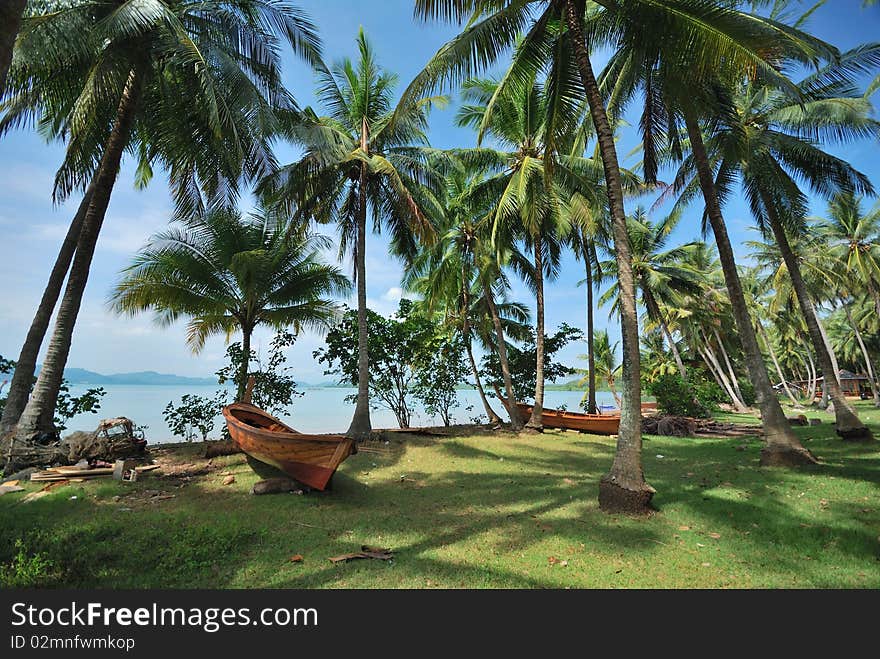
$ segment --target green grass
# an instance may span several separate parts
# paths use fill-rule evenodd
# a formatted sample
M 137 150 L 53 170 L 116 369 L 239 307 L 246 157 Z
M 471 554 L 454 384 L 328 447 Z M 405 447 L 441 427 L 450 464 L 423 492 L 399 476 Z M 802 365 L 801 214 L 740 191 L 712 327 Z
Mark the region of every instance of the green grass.
M 59 488 L 40 499 L 23 503 L 24 492 L 0 497 L 0 586 L 144 588 L 161 587 L 425 588 L 430 587 L 577 587 L 738 588 L 747 587 L 880 588 L 880 454 L 877 447 L 842 443 L 826 425 L 796 430 L 809 448 L 823 460 L 823 466 L 796 471 L 759 469 L 758 440 L 646 438 L 644 453 L 645 474 L 656 490 L 657 515 L 644 519 L 605 515 L 597 507 L 597 482 L 609 466 L 614 448 L 611 439 L 570 433 L 515 437 L 507 434 L 457 438 L 408 438 L 398 456 L 382 458 L 364 452 L 352 457 L 340 468 L 332 494 L 253 496 L 247 493 L 256 478 L 239 455 L 216 460 L 208 472 L 186 478 L 153 475 L 133 484 L 97 481 Z M 330 564 L 328 557 L 358 550 L 361 543 L 393 548 L 395 560 Z M 174 459 L 192 464 L 190 472 L 205 467 L 192 446 L 179 449 Z M 859 410 L 880 437 L 880 413 L 862 404 Z M 235 484 L 222 486 L 225 473 L 235 474 Z M 294 553 L 305 556 L 301 564 L 288 560 Z M 157 501 L 156 492 L 175 497 Z

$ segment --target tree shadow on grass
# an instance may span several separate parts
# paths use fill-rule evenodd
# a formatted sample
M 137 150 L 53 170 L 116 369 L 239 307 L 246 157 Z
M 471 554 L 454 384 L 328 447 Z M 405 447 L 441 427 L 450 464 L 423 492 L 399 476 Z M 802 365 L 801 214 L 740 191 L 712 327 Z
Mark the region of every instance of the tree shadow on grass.
M 759 443 L 746 440 L 651 440 L 645 456 L 647 478 L 658 490 L 659 514 L 645 521 L 605 515 L 597 507 L 598 478 L 607 471 L 614 449 L 612 441 L 572 437 L 497 442 L 495 438 L 413 439 L 408 448 L 431 450 L 430 459 L 412 460 L 406 451 L 386 457 L 360 454 L 347 461 L 336 475 L 332 493 L 257 497 L 246 494 L 256 479 L 240 456 L 230 459 L 224 470 L 236 475 L 235 486 L 220 487 L 220 473 L 186 483 L 170 478 L 149 478 L 137 483 L 65 488 L 25 505 L 6 495 L 0 502 L 0 563 L 9 564 L 14 557 L 13 540 L 23 539 L 29 553 L 41 552 L 53 568 L 37 586 L 132 588 L 241 587 L 387 587 L 437 584 L 465 587 L 561 587 L 571 573 L 547 570 L 547 547 L 587 547 L 590 569 L 614 578 L 613 561 L 635 556 L 651 571 L 652 556 L 661 551 L 668 564 L 680 553 L 697 566 L 702 553 L 723 552 L 737 556 L 730 561 L 769 583 L 822 587 L 842 585 L 828 566 L 807 559 L 827 551 L 858 567 L 876 565 L 876 501 L 860 506 L 849 498 L 820 507 L 825 488 L 862 487 L 869 499 L 880 478 L 876 454 L 862 448 L 815 442 L 828 461 L 824 467 L 795 473 L 757 468 Z M 361 544 L 390 546 L 396 554 L 392 565 L 377 561 L 331 564 L 328 557 L 358 550 Z M 152 490 L 178 495 L 171 499 L 137 498 Z M 795 490 L 815 500 L 813 515 Z M 289 562 L 291 554 L 304 554 L 306 563 L 298 566 Z M 810 490 L 812 476 L 825 474 L 822 486 Z M 878 578 L 868 576 L 863 584 L 878 586 Z M 685 521 L 693 530 L 675 533 Z M 667 565 L 659 571 L 682 568 Z

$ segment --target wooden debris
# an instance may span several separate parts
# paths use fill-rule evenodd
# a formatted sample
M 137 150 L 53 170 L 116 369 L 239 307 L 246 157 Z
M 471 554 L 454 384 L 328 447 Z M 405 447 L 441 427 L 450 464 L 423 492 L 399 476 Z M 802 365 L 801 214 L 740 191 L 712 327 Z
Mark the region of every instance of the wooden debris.
M 666 436 L 691 437 L 743 437 L 760 435 L 764 432 L 762 426 L 730 423 L 724 423 L 709 419 L 699 419 L 688 417 L 666 416 L 650 416 L 642 419 L 642 431 L 646 434 Z
M 281 477 L 263 480 L 256 483 L 252 486 L 251 494 L 258 495 L 292 492 L 302 494 L 304 490 L 304 485 L 293 479 Z
M 225 477 L 222 482 L 223 486 L 230 485 L 234 483 L 235 483 L 235 476 L 231 474 Z
M 23 491 L 26 489 L 17 484 L 17 482 L 14 484 L 7 484 L 0 485 L 0 496 L 9 493 Z
M 366 545 L 362 545 L 361 551 L 337 556 L 328 559 L 334 563 L 346 562 L 350 560 L 367 559 L 372 559 L 388 561 L 394 558 L 392 550 L 388 548 L 379 548 Z

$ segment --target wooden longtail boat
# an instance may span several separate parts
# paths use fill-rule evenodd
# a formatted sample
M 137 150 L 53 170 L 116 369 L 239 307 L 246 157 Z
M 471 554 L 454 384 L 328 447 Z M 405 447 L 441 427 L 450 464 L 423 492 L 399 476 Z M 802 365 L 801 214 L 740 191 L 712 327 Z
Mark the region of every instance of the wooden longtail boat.
M 296 480 L 316 490 L 325 490 L 337 468 L 348 456 L 357 452 L 355 441 L 343 435 L 312 435 L 300 433 L 254 405 L 243 402 L 237 402 L 223 408 L 222 412 L 231 438 L 245 454 L 262 463 L 277 468 Z
M 545 427 L 573 430 L 595 434 L 613 435 L 619 433 L 620 415 L 590 414 L 562 411 L 550 408 L 544 408 L 542 414 L 542 422 Z M 517 405 L 521 418 L 527 419 L 531 416 L 533 407 L 519 402 Z

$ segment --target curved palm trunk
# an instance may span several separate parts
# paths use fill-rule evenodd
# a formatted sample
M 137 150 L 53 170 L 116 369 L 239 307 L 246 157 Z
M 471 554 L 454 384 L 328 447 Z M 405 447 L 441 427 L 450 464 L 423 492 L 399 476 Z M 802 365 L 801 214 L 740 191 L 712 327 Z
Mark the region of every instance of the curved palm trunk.
M 91 199 L 94 183 L 94 179 L 82 200 L 63 241 L 45 289 L 18 358 L 0 424 L 0 435 L 10 431 L 15 427 L 27 403 L 33 382 L 37 359 L 56 304 L 76 249 L 82 226 Z
M 470 364 L 476 387 L 485 410 L 490 424 L 494 425 L 501 423 L 501 419 L 491 406 L 485 393 L 473 353 L 472 344 L 469 334 L 465 341 L 466 350 L 468 354 Z
M 8 70 L 12 59 L 14 44 L 20 28 L 22 16 L 28 0 L 3 0 L 0 4 L 0 96 L 5 89 Z
M 794 395 L 790 388 L 774 350 L 771 342 L 765 328 L 760 322 L 756 322 L 756 326 L 764 342 L 778 376 L 779 376 L 782 386 L 786 394 L 794 406 L 799 406 L 799 402 Z
M 488 283 L 483 279 L 482 284 L 492 320 L 496 335 L 498 353 L 507 400 L 507 407 L 511 420 L 511 429 L 520 430 L 523 426 L 519 415 L 513 388 L 502 324 L 492 292 Z
M 737 393 L 722 367 L 710 345 L 707 338 L 704 337 L 705 345 L 702 351 L 703 356 L 716 378 L 731 400 L 735 410 L 740 413 L 746 413 L 748 409 Z
M 844 308 L 849 322 L 853 330 L 861 351 L 865 363 L 875 406 L 880 408 L 880 391 L 877 386 L 872 362 L 861 333 L 852 315 L 851 309 L 848 305 L 844 304 Z
M 105 147 L 103 156 L 95 179 L 91 202 L 85 215 L 67 283 L 43 366 L 30 398 L 17 425 L 16 435 L 19 439 L 27 440 L 39 433 L 55 434 L 54 413 L 76 322 L 98 238 L 106 213 L 125 147 L 128 142 L 135 112 L 140 97 L 142 78 L 134 69 L 130 74 L 120 100 L 114 124 Z
M 501 420 L 491 407 L 482 385 L 472 348 L 472 339 L 469 315 L 470 311 L 470 295 L 469 286 L 471 278 L 468 276 L 467 259 L 463 258 L 461 271 L 462 301 L 462 333 L 472 372 L 480 398 L 486 412 L 490 424 L 499 424 Z M 470 241 L 468 238 L 468 246 Z
M 813 464 L 817 462 L 810 452 L 804 448 L 791 428 L 772 387 L 759 347 L 745 300 L 734 256 L 715 187 L 714 180 L 699 125 L 694 115 L 686 111 L 685 121 L 708 217 L 715 237 L 727 289 L 744 352 L 746 363 L 756 394 L 767 444 L 762 451 L 761 464 L 765 466 L 776 466 Z
M 664 338 L 669 345 L 678 369 L 681 375 L 682 379 L 687 380 L 687 371 L 679 351 L 669 328 L 666 322 L 663 318 L 658 304 L 653 294 L 646 285 L 642 290 L 643 297 L 650 317 L 660 325 Z
M 586 298 L 587 310 L 586 314 L 587 336 L 588 378 L 588 388 L 587 413 L 592 414 L 596 414 L 598 410 L 596 399 L 596 384 L 595 361 L 593 304 L 594 291 L 593 293 L 592 269 L 588 256 L 585 253 L 585 263 L 587 294 Z
M 719 350 L 724 360 L 730 379 L 733 388 L 740 400 L 744 402 L 743 397 L 733 365 L 722 339 L 716 327 L 713 326 L 713 332 L 719 347 Z
M 640 355 L 638 321 L 631 253 L 627 231 L 621 179 L 613 131 L 609 121 L 591 63 L 583 30 L 584 0 L 565 0 L 565 18 L 576 61 L 596 131 L 600 154 L 602 159 L 613 229 L 614 245 L 618 276 L 623 357 L 622 362 L 623 397 L 620 407 L 621 419 L 615 455 L 610 471 L 601 479 L 599 489 L 599 503 L 601 508 L 609 512 L 623 512 L 644 513 L 650 511 L 650 502 L 656 491 L 645 481 L 642 463 Z
M 359 206 L 357 214 L 357 240 L 355 257 L 357 285 L 358 351 L 358 391 L 355 411 L 347 435 L 358 440 L 368 437 L 372 429 L 370 416 L 369 395 L 369 383 L 370 377 L 368 347 L 367 304 L 365 260 L 367 203 L 366 192 L 366 166 L 362 165 L 359 188 Z
M 536 371 L 535 400 L 532 413 L 525 427 L 530 430 L 539 432 L 543 430 L 542 416 L 543 412 L 544 388 L 544 295 L 543 244 L 540 234 L 534 238 L 534 249 L 536 288 Z
M 833 402 L 836 421 L 836 433 L 844 439 L 855 440 L 872 440 L 873 436 L 869 429 L 862 423 L 844 396 L 838 378 L 838 372 L 824 335 L 801 273 L 800 266 L 788 240 L 785 231 L 772 206 L 765 197 L 764 203 L 773 233 L 788 271 L 795 293 L 819 362 L 820 367 L 825 375 L 823 382 L 823 389 Z

